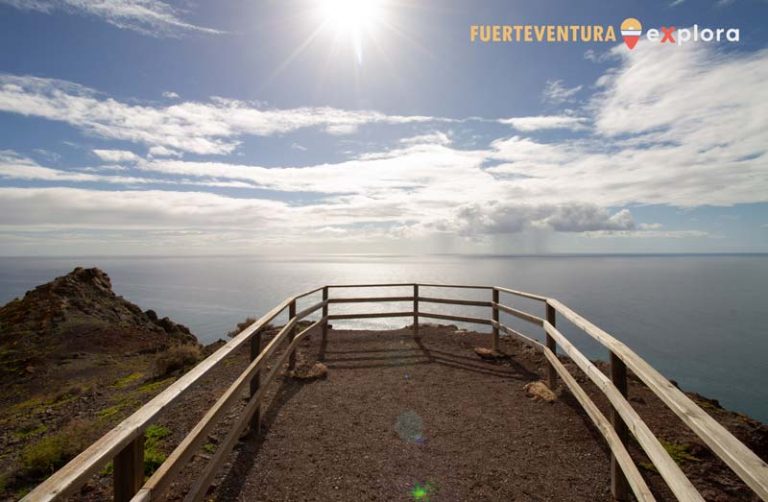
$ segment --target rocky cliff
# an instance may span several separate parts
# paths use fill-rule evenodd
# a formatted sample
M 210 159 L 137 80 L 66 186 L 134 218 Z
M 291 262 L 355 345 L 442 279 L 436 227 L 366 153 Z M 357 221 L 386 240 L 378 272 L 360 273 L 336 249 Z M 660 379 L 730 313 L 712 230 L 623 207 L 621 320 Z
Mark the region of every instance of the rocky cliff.
M 137 306 L 114 293 L 109 275 L 97 268 L 77 268 L 68 274 L 28 291 L 23 298 L 15 300 L 0 308 L 0 375 L 5 383 L 10 379 L 23 378 L 37 373 L 59 360 L 95 353 L 120 355 L 134 353 L 158 352 L 176 344 L 197 344 L 197 340 L 185 326 L 175 323 L 166 317 L 161 319 L 151 310 L 144 312 Z

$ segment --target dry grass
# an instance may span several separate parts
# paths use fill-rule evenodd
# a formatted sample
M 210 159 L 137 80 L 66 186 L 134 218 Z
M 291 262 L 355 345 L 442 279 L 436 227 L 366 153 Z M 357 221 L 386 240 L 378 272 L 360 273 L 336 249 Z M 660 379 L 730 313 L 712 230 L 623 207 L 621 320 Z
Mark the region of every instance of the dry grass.
M 198 345 L 184 344 L 182 345 L 175 345 L 159 355 L 156 360 L 156 370 L 159 377 L 167 376 L 176 372 L 183 372 L 195 365 L 202 357 L 202 351 Z

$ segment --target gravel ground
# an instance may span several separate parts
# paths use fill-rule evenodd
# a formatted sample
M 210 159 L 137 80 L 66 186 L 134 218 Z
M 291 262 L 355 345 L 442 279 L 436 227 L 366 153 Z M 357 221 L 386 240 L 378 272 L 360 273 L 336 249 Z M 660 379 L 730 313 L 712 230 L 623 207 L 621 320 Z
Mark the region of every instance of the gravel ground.
M 426 327 L 417 340 L 409 330 L 377 332 L 331 330 L 324 360 L 329 372 L 326 379 L 308 383 L 286 380 L 277 392 L 264 419 L 264 435 L 241 442 L 212 494 L 217 500 L 448 500 L 609 500 L 609 456 L 593 429 L 568 399 L 548 403 L 527 398 L 523 385 L 540 377 L 512 358 L 501 363 L 480 360 L 472 348 L 489 344 L 489 335 L 458 332 L 452 327 Z M 318 336 L 301 350 L 305 357 L 321 357 Z M 502 348 L 509 354 L 527 351 L 520 346 L 506 340 Z
M 381 332 L 330 330 L 326 348 L 321 347 L 317 331 L 300 343 L 299 360 L 309 364 L 322 359 L 328 370 L 326 379 L 308 382 L 291 379 L 283 370 L 271 385 L 264 400 L 263 434 L 243 436 L 209 491 L 208 500 L 231 501 L 419 500 L 443 501 L 486 500 L 609 500 L 609 453 L 603 439 L 568 391 L 559 386 L 553 404 L 528 398 L 523 386 L 546 375 L 546 362 L 542 355 L 503 336 L 500 344 L 504 359 L 483 361 L 473 349 L 490 345 L 490 335 L 461 331 L 451 326 L 423 326 L 419 340 L 407 329 Z M 759 500 L 652 392 L 629 373 L 629 401 L 664 445 L 672 450 L 685 473 L 708 501 Z M 159 416 L 157 422 L 172 432 L 158 447 L 169 454 L 249 363 L 247 346 L 226 359 L 175 404 Z M 768 456 L 768 426 L 743 415 L 720 408 L 718 402 L 690 392 L 689 396 L 765 460 Z M 166 500 L 182 500 L 209 459 L 240 413 L 247 399 L 243 399 L 230 409 L 209 436 L 206 444 L 174 481 Z M 675 499 L 633 439 L 628 448 L 658 501 Z M 111 474 L 99 473 L 71 500 L 96 501 L 111 499 Z M 610 409 L 605 397 L 568 358 L 560 359 L 607 417 Z M 597 361 L 598 367 L 607 372 L 607 364 Z

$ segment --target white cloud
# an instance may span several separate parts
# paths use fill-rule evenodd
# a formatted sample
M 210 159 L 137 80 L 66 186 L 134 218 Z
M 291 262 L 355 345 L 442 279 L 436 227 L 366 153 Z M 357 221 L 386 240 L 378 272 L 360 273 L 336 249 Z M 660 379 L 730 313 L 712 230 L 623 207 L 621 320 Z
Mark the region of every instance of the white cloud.
M 588 60 L 594 63 L 603 63 L 609 60 L 617 57 L 614 52 L 608 51 L 598 52 L 592 49 L 587 49 L 584 54 L 584 59 Z
M 542 99 L 543 101 L 555 104 L 561 104 L 571 100 L 584 87 L 580 85 L 570 88 L 565 87 L 562 80 L 548 80 L 542 92 Z
M 451 145 L 452 141 L 450 135 L 444 132 L 436 131 L 434 132 L 401 139 L 400 142 L 407 145 L 422 144 Z
M 595 126 L 603 135 L 645 134 L 655 141 L 690 139 L 692 134 L 711 142 L 716 135 L 725 134 L 725 139 L 743 139 L 744 134 L 750 135 L 762 132 L 768 120 L 762 106 L 768 97 L 768 88 L 763 84 L 768 76 L 768 49 L 749 54 L 728 53 L 722 55 L 703 43 L 689 43 L 668 51 L 663 45 L 643 41 L 632 51 L 613 51 L 622 57 L 623 63 L 618 71 L 612 71 L 597 81 L 603 92 L 598 95 L 593 104 L 596 114 Z
M 626 231 L 601 231 L 587 232 L 583 234 L 585 237 L 594 238 L 623 238 L 646 239 L 689 239 L 714 238 L 714 236 L 708 232 L 699 230 L 670 230 L 666 231 L 648 230 L 630 230 Z
M 166 185 L 181 185 L 232 188 L 254 188 L 255 185 L 240 181 L 221 180 L 211 179 L 202 181 L 189 179 L 127 176 L 122 173 L 128 169 L 118 165 L 107 165 L 95 167 L 86 167 L 75 170 L 62 170 L 41 166 L 32 160 L 9 150 L 0 151 L 0 179 L 52 182 L 114 184 L 129 186 L 138 186 L 151 184 Z M 121 175 L 104 174 L 118 171 Z
M 162 154 L 185 138 L 231 145 L 242 134 L 277 134 L 305 126 L 323 129 L 333 125 L 380 123 L 411 123 L 429 119 L 320 108 L 266 111 L 250 104 L 219 99 L 206 103 L 185 103 L 165 108 L 138 108 L 98 97 L 93 92 L 62 84 L 44 94 L 56 103 L 64 97 L 84 97 L 87 101 L 65 107 L 70 116 L 66 120 L 94 133 L 132 135 L 150 131 L 150 138 L 137 140 L 151 145 L 149 158 L 137 161 L 119 176 L 49 169 L 8 151 L 0 155 L 0 175 L 9 179 L 110 183 L 136 187 L 144 183 L 258 188 L 259 198 L 228 197 L 204 192 L 9 188 L 0 191 L 0 210 L 16 206 L 19 218 L 5 213 L 2 225 L 29 228 L 60 225 L 146 226 L 198 230 L 223 235 L 231 229 L 268 228 L 272 237 L 289 241 L 331 228 L 327 238 L 352 239 L 409 239 L 427 235 L 464 235 L 472 238 L 529 231 L 571 233 L 592 237 L 712 239 L 705 231 L 693 229 L 668 230 L 655 223 L 638 223 L 628 208 L 648 204 L 687 207 L 768 202 L 768 125 L 765 113 L 768 52 L 721 54 L 706 46 L 693 44 L 661 52 L 655 47 L 640 42 L 634 51 L 616 53 L 618 66 L 598 82 L 598 91 L 578 117 L 562 115 L 508 119 L 533 132 L 565 118 L 591 125 L 581 134 L 544 142 L 520 133 L 488 141 L 472 150 L 462 149 L 452 133 L 430 127 L 431 133 L 413 137 L 410 126 L 393 150 L 367 152 L 337 163 L 267 167 L 245 163 L 183 160 Z M 22 103 L 8 99 L 26 95 L 13 80 L 0 87 L 0 106 L 58 117 L 61 112 L 49 101 Z M 110 113 L 86 110 L 94 105 L 107 107 Z
M 557 115 L 555 116 L 536 116 L 516 117 L 500 119 L 499 123 L 510 125 L 519 131 L 526 132 L 549 129 L 559 129 L 580 130 L 585 129 L 589 119 L 582 117 L 576 117 L 564 115 Z
M 116 150 L 94 149 L 93 153 L 105 162 L 117 163 L 126 162 L 130 163 L 138 161 L 141 158 L 132 152 L 124 150 Z
M 357 124 L 331 124 L 326 127 L 325 130 L 328 134 L 339 136 L 350 135 L 357 133 L 359 125 Z
M 185 32 L 198 32 L 212 34 L 221 34 L 219 30 L 198 26 L 184 21 L 180 18 L 178 10 L 167 3 L 159 0 L 0 0 L 0 3 L 12 6 L 19 9 L 50 13 L 58 10 L 97 17 L 119 28 L 132 30 L 143 34 L 160 37 L 165 36 L 176 36 Z
M 621 231 L 634 230 L 636 226 L 631 214 L 628 210 L 624 209 L 612 214 L 606 209 L 588 203 L 542 204 L 538 205 L 509 203 L 492 202 L 488 203 L 471 203 L 458 208 L 450 219 L 437 222 L 436 227 L 444 231 L 456 232 L 463 235 L 519 233 L 527 228 L 536 228 L 549 229 L 562 232 Z
M 395 197 L 403 190 L 422 190 L 429 193 L 437 193 L 444 189 L 450 191 L 456 183 L 472 183 L 492 186 L 494 180 L 480 168 L 484 157 L 483 152 L 457 150 L 440 145 L 409 145 L 408 147 L 387 152 L 365 155 L 360 158 L 333 164 L 322 164 L 304 167 L 266 167 L 218 162 L 200 162 L 160 159 L 140 163 L 138 167 L 147 172 L 193 177 L 242 180 L 253 183 L 261 188 L 289 192 L 297 191 L 327 194 L 358 194 L 362 196 Z
M 0 191 L 0 225 L 48 225 L 65 227 L 104 228 L 176 228 L 183 227 L 213 228 L 223 225 L 241 225 L 246 228 L 264 227 L 265 223 L 284 220 L 288 215 L 284 203 L 260 200 L 236 199 L 200 192 L 177 192 L 153 190 L 139 191 L 110 191 L 57 188 L 24 189 L 2 187 Z
M 150 157 L 181 157 L 182 153 L 172 149 L 162 146 L 153 146 L 149 148 L 148 153 Z
M 175 93 L 177 92 L 170 91 L 166 91 L 162 93 L 162 96 L 168 99 L 176 99 L 180 98 L 179 94 Z
M 65 122 L 93 135 L 200 154 L 229 154 L 239 145 L 238 138 L 244 135 L 270 136 L 313 127 L 325 128 L 331 134 L 348 134 L 365 124 L 403 124 L 442 121 L 433 117 L 388 115 L 373 111 L 348 111 L 325 107 L 308 107 L 289 109 L 263 109 L 253 103 L 214 97 L 210 102 L 184 102 L 168 106 L 133 105 L 102 97 L 93 90 L 70 82 L 26 76 L 0 74 L 0 111 L 8 112 Z

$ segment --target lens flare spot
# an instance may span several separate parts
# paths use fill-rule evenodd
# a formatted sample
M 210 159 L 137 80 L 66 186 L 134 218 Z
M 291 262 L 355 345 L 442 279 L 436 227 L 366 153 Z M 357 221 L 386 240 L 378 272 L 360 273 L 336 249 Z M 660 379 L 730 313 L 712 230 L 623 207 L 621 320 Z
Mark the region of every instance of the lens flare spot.
M 431 483 L 428 482 L 424 484 L 416 483 L 411 491 L 411 496 L 414 501 L 429 501 L 430 497 L 434 490 Z
M 424 442 L 423 427 L 423 420 L 414 410 L 408 410 L 399 415 L 395 423 L 394 429 L 402 440 L 410 443 L 423 444 Z

